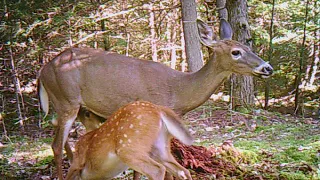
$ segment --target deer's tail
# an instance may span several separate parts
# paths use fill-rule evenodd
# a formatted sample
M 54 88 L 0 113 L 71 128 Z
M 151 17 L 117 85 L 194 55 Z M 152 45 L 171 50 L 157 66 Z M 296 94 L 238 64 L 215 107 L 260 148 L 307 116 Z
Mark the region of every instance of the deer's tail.
M 162 109 L 161 118 L 170 134 L 179 140 L 183 143 L 187 145 L 192 145 L 194 139 L 193 138 L 187 129 L 184 125 L 181 119 L 171 110 L 167 108 L 160 108 Z
M 40 104 L 41 108 L 45 113 L 44 119 L 48 114 L 49 112 L 49 99 L 48 94 L 40 79 L 38 81 L 38 92 L 40 100 Z

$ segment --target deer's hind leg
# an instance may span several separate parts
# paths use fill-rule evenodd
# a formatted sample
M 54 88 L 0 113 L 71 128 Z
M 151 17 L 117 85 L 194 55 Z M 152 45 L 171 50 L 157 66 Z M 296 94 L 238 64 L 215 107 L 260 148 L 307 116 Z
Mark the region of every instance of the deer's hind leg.
M 64 147 L 68 138 L 69 133 L 71 129 L 72 125 L 76 118 L 78 111 L 79 107 L 65 112 L 58 112 L 57 110 L 58 117 L 57 119 L 58 123 L 56 127 L 54 140 L 52 144 L 52 147 L 56 164 L 57 172 L 58 174 L 58 178 L 61 180 L 63 179 L 62 168 L 63 151 L 63 147 Z
M 172 173 L 174 176 L 179 178 L 180 179 L 188 180 L 192 180 L 192 178 L 190 172 L 178 163 L 170 153 L 169 156 L 167 159 L 162 159 L 162 163 L 170 173 Z
M 154 146 L 154 148 L 153 159 L 165 166 L 167 171 L 169 172 L 168 175 L 167 174 L 166 179 L 171 179 L 170 175 L 169 174 L 171 174 L 180 179 L 192 180 L 192 178 L 190 172 L 178 163 L 175 159 L 171 153 L 170 142 L 170 138 L 167 138 L 166 141 L 167 141 L 167 145 L 159 143 Z
M 148 153 L 134 152 L 130 152 L 123 150 L 126 152 L 121 153 L 121 150 L 118 154 L 120 158 L 123 162 L 124 163 L 134 170 L 139 172 L 145 175 L 151 180 L 163 180 L 165 175 L 166 168 L 162 165 L 151 158 Z

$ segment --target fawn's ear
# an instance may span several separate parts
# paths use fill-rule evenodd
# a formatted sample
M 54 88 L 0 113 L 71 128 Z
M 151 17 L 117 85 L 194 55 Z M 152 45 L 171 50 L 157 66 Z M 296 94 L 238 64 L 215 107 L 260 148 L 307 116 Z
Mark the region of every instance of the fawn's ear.
M 223 39 L 230 40 L 232 39 L 233 32 L 231 26 L 225 19 L 221 19 L 220 22 L 219 35 L 220 33 L 220 39 L 225 40 Z
M 207 46 L 211 46 L 215 43 L 217 42 L 214 39 L 214 34 L 212 28 L 202 21 L 198 19 L 197 20 L 197 24 L 199 35 L 200 40 L 203 45 Z

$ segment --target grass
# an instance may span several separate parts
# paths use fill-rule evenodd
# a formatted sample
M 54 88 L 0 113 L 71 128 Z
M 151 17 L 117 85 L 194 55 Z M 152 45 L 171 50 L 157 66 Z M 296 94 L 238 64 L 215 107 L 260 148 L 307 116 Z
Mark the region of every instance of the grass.
M 234 140 L 234 146 L 239 149 L 250 154 L 253 154 L 255 158 L 250 155 L 250 159 L 256 159 L 255 164 L 261 164 L 269 161 L 277 164 L 275 169 L 280 173 L 277 176 L 287 180 L 319 179 L 320 175 L 319 171 L 320 159 L 318 152 L 320 148 L 320 134 L 314 134 L 309 130 L 315 127 L 306 124 L 302 125 L 284 124 L 273 124 L 275 125 L 261 126 L 257 127 L 255 131 L 248 137 L 244 136 L 238 139 Z M 264 156 L 268 153 L 268 157 Z
M 47 168 L 48 164 L 52 163 L 53 155 L 50 144 L 48 142 L 52 141 L 52 138 L 40 138 L 36 140 L 30 138 L 26 136 L 10 136 L 11 143 L 8 143 L 5 147 L 1 149 L 0 168 L 0 174 L 6 179 L 19 179 L 23 178 L 30 179 L 33 173 L 38 171 L 40 169 Z

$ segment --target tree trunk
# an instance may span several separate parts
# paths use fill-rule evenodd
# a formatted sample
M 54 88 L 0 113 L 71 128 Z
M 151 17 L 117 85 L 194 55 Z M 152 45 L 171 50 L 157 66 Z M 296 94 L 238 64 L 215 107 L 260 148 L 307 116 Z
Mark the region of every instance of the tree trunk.
M 152 58 L 153 61 L 156 62 L 158 61 L 157 56 L 157 47 L 156 40 L 157 42 L 156 38 L 155 23 L 155 15 L 153 11 L 153 4 L 155 3 L 151 2 L 149 6 L 149 11 L 150 15 L 149 19 L 150 33 L 151 37 L 150 38 L 151 42 Z
M 109 36 L 108 34 L 104 34 L 103 37 L 104 50 L 108 51 L 110 49 L 110 45 Z M 105 20 L 102 20 L 101 23 L 101 31 L 106 31 Z
M 182 16 L 184 35 L 185 40 L 185 44 L 186 58 L 188 63 L 188 67 L 189 71 L 194 72 L 199 70 L 203 66 L 203 62 L 202 60 L 200 44 L 198 36 L 198 31 L 196 21 L 197 17 L 196 6 L 195 0 L 181 0 L 182 8 Z
M 180 33 L 181 31 L 180 35 L 181 41 L 180 39 L 181 43 L 181 50 L 182 48 L 181 53 L 181 71 L 184 72 L 186 71 L 186 60 L 187 62 L 186 53 L 185 42 L 183 28 L 183 24 L 181 20 Z
M 269 32 L 270 39 L 269 41 L 269 45 L 268 60 L 271 65 L 272 65 L 271 60 L 272 60 L 273 48 L 273 24 L 274 14 L 275 4 L 275 0 L 273 0 L 272 3 L 272 7 L 271 20 Z M 267 109 L 268 109 L 269 102 L 270 86 L 270 79 L 266 79 L 265 84 L 265 103 L 264 108 Z
M 309 74 L 309 78 L 307 84 L 308 87 L 310 87 L 314 86 L 314 83 L 316 79 L 316 73 L 319 72 L 319 67 L 320 57 L 319 59 L 320 53 L 320 29 L 315 29 L 313 33 L 315 38 L 313 42 L 313 59 L 310 68 L 311 69 Z M 318 16 L 318 12 L 317 12 L 314 10 L 314 15 L 313 13 L 314 20 L 313 21 L 315 26 L 317 26 Z M 314 8 L 315 9 L 319 8 L 316 0 L 314 3 Z
M 249 29 L 248 19 L 247 14 L 247 0 L 227 0 L 226 5 L 228 11 L 229 21 L 233 30 L 233 39 L 250 46 L 252 45 L 251 40 L 251 35 Z M 233 87 L 232 92 L 232 108 L 234 109 L 239 106 L 249 107 L 253 104 L 254 98 L 254 87 L 253 78 L 250 76 L 232 75 L 231 79 L 232 87 Z
M 301 82 L 303 67 L 303 60 L 305 57 L 305 52 L 306 32 L 306 28 L 308 17 L 308 8 L 309 0 L 306 1 L 305 17 L 303 38 L 301 47 L 300 51 L 299 66 L 299 71 L 297 75 L 296 83 L 295 99 L 295 115 L 302 114 L 303 112 L 303 92 L 300 92 L 300 88 L 299 87 Z
M 171 24 L 171 29 L 170 27 L 171 33 L 170 42 L 171 46 L 170 44 L 171 50 L 170 58 L 171 60 L 171 68 L 174 69 L 175 69 L 177 60 L 176 50 L 175 46 L 176 48 L 176 43 L 175 45 L 176 39 L 176 35 L 177 37 L 176 33 L 177 35 L 176 30 L 177 30 L 175 25 Z
M 219 17 L 219 19 L 224 19 L 228 20 L 228 12 L 226 8 L 226 0 L 217 0 L 216 4 Z

